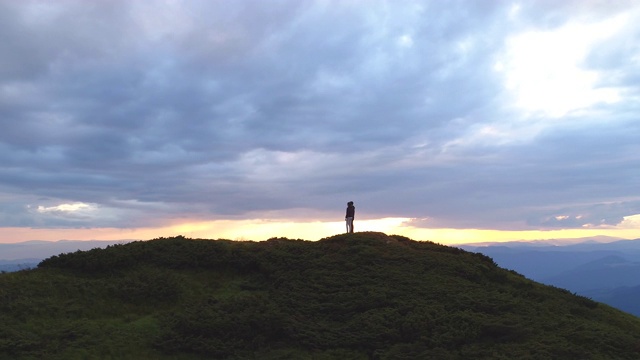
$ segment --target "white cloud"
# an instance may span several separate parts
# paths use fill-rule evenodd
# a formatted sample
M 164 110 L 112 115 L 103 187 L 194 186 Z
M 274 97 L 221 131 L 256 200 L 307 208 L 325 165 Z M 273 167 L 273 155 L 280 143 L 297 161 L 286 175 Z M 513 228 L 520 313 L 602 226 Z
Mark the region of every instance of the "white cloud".
M 510 228 L 580 226 L 604 220 L 610 225 L 639 212 L 635 206 L 596 207 L 611 201 L 625 201 L 638 190 L 636 170 L 640 165 L 638 110 L 637 12 L 631 4 L 593 7 L 591 2 L 522 2 L 519 6 L 493 1 L 427 2 L 284 1 L 276 4 L 257 2 L 250 6 L 238 1 L 152 3 L 64 1 L 28 8 L 33 2 L 0 2 L 0 195 L 11 194 L 11 202 L 0 206 L 0 226 L 109 226 L 126 228 L 172 221 L 179 218 L 206 219 L 299 215 L 301 210 L 327 219 L 352 198 L 367 217 L 429 219 L 427 226 Z
M 623 221 L 619 224 L 619 228 L 626 229 L 636 229 L 640 228 L 640 214 L 635 214 L 633 215 L 625 216 Z
M 559 28 L 551 30 L 532 30 L 512 36 L 508 40 L 505 58 L 497 62 L 494 69 L 506 72 L 506 88 L 513 92 L 517 106 L 529 112 L 539 112 L 556 118 L 561 117 L 572 111 L 586 108 L 599 103 L 613 103 L 620 100 L 619 90 L 614 88 L 599 88 L 600 76 L 597 72 L 584 68 L 584 60 L 594 46 L 610 37 L 615 36 L 629 20 L 629 16 L 623 14 L 612 18 L 592 23 L 569 23 Z
M 79 213 L 96 210 L 95 204 L 75 203 L 71 204 L 61 204 L 59 205 L 46 207 L 41 205 L 36 208 L 39 213 Z
M 397 43 L 400 47 L 404 47 L 409 48 L 413 47 L 414 42 L 412 37 L 410 35 L 406 34 L 401 36 L 397 39 Z

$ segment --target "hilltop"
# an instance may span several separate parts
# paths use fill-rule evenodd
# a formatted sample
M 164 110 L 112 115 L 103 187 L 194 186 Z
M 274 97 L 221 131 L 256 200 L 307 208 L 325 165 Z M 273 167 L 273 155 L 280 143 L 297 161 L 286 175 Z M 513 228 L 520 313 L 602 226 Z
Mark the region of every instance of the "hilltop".
M 379 233 L 358 233 L 331 237 L 316 242 L 279 238 L 261 242 L 240 242 L 225 240 L 197 240 L 180 237 L 140 241 L 54 256 L 42 261 L 36 269 L 0 275 L 0 359 L 37 359 L 113 358 L 122 359 L 532 359 L 636 359 L 640 357 L 640 319 L 560 288 L 543 285 L 497 266 L 490 257 L 456 248 Z

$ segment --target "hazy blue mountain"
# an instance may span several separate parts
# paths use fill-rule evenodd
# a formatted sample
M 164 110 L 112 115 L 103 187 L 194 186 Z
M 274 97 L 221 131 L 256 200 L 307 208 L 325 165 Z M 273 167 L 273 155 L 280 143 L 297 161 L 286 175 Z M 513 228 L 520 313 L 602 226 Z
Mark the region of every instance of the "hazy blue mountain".
M 587 291 L 584 291 L 582 295 L 604 303 L 640 317 L 640 285 L 636 286 L 630 287 L 620 287 L 612 289 L 599 289 Z
M 640 285 L 640 262 L 630 261 L 619 255 L 610 255 L 581 265 L 571 270 L 543 279 L 541 282 L 571 290 L 579 293 L 596 289 L 611 289 L 619 287 Z
M 548 278 L 571 270 L 582 265 L 599 259 L 603 257 L 619 254 L 613 251 L 581 252 L 583 251 L 558 251 L 554 249 L 547 250 L 536 248 L 535 249 L 523 248 L 516 249 L 500 246 L 498 247 L 490 247 L 476 248 L 471 251 L 479 252 L 491 257 L 502 267 L 514 270 L 528 277 L 537 281 L 541 281 Z M 472 250 L 467 248 L 464 250 Z
M 465 250 L 477 252 L 490 256 L 499 266 L 513 270 L 529 278 L 546 284 L 553 285 L 608 304 L 640 317 L 640 289 L 640 239 L 635 240 L 622 240 L 604 243 L 593 241 L 563 245 L 544 245 L 538 242 L 534 243 L 517 242 L 478 246 L 470 245 L 460 246 Z
M 22 270 L 35 268 L 42 259 L 30 258 L 26 259 L 6 260 L 0 260 L 0 272 L 10 272 Z
M 566 272 L 569 272 L 586 264 L 600 260 L 612 256 L 617 256 L 628 262 L 640 262 L 640 239 L 634 240 L 624 240 L 606 243 L 601 243 L 590 241 L 562 246 L 556 245 L 545 246 L 538 243 L 512 242 L 486 246 L 464 245 L 459 247 L 469 251 L 480 252 L 493 258 L 500 266 L 517 271 L 535 280 L 542 281 Z

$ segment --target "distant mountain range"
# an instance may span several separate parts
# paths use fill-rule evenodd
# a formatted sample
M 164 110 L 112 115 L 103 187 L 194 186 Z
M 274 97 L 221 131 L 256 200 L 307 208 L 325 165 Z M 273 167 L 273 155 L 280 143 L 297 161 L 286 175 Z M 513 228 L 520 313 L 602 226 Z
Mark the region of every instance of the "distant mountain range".
M 23 270 L 35 268 L 42 259 L 30 258 L 25 259 L 11 260 L 0 260 L 0 272 L 10 272 Z
M 536 281 L 566 289 L 576 293 L 608 304 L 640 317 L 640 265 L 640 239 L 603 242 L 590 238 L 580 242 L 573 241 L 565 245 L 546 245 L 540 242 L 535 243 L 517 242 L 476 245 L 461 245 L 462 249 L 481 253 L 493 258 L 496 263 L 502 267 L 516 271 Z

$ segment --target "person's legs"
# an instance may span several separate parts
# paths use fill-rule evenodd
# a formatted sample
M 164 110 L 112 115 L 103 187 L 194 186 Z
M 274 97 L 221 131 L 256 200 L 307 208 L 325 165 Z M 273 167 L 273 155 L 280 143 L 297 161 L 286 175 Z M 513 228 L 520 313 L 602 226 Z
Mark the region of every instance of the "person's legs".
M 346 220 L 346 225 L 347 233 L 353 233 L 353 218 L 351 217 L 347 217 Z

